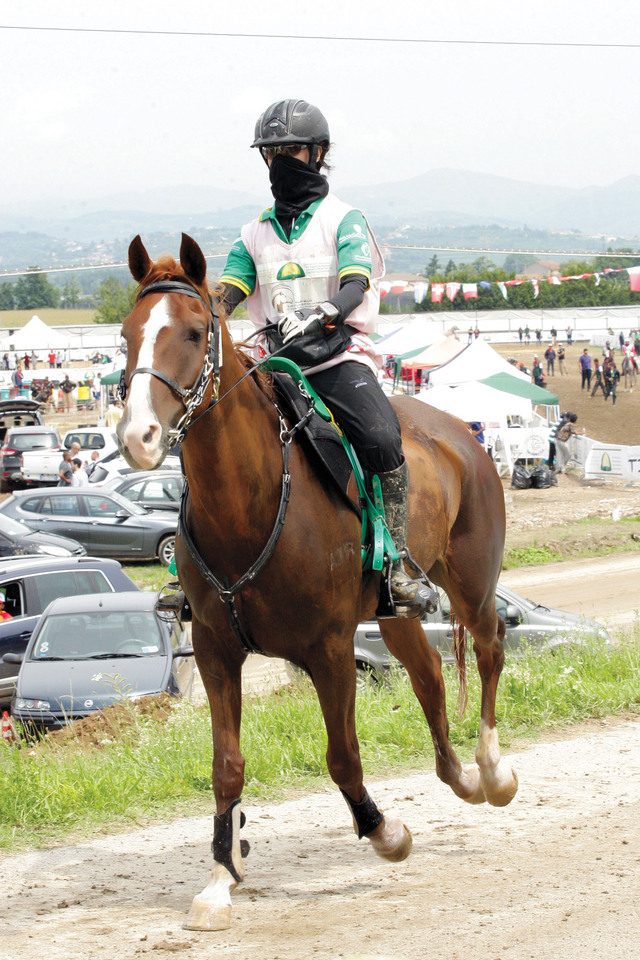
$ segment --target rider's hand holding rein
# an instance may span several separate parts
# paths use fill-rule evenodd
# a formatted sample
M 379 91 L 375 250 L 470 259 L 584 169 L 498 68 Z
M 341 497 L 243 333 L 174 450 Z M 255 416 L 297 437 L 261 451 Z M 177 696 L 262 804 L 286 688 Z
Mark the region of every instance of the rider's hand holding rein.
M 328 324 L 333 324 L 337 321 L 339 310 L 331 303 L 324 303 L 313 309 L 302 308 L 289 313 L 278 323 L 278 331 L 283 337 L 284 345 L 299 337 L 317 334 Z

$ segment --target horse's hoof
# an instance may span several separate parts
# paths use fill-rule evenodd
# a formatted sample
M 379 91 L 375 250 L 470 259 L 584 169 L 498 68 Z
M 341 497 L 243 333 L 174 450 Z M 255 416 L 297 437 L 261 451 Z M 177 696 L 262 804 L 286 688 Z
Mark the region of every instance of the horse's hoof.
M 483 775 L 483 785 L 486 798 L 491 805 L 501 807 L 508 805 L 516 795 L 518 788 L 518 778 L 516 772 L 505 762 L 501 761 L 498 766 L 489 777 Z
M 213 906 L 206 898 L 195 897 L 184 925 L 184 929 L 202 931 L 217 931 L 229 929 L 231 925 L 231 904 Z
M 462 772 L 459 779 L 460 787 L 460 791 L 459 795 L 465 802 L 476 805 L 486 802 L 487 798 L 484 791 L 480 771 L 476 764 L 471 764 L 462 766 Z
M 377 855 L 392 862 L 399 862 L 404 860 L 409 856 L 412 846 L 412 834 L 398 818 L 384 819 L 367 837 L 370 841 Z

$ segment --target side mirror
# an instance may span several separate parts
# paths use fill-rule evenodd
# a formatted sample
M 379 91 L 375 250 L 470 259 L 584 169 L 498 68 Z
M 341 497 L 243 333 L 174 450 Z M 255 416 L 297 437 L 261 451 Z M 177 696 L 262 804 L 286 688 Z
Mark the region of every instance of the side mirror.
M 182 657 L 188 657 L 194 655 L 194 650 L 192 646 L 182 646 L 174 649 L 173 648 L 172 655 L 174 659 Z
M 513 604 L 508 604 L 506 610 L 505 618 L 507 623 L 512 624 L 517 624 L 521 622 L 522 618 L 522 614 L 519 608 Z
M 125 519 L 129 517 L 129 512 L 123 509 L 121 509 L 116 512 L 115 517 L 118 519 Z
M 2 658 L 2 663 L 7 663 L 22 664 L 24 657 L 24 653 L 5 653 Z

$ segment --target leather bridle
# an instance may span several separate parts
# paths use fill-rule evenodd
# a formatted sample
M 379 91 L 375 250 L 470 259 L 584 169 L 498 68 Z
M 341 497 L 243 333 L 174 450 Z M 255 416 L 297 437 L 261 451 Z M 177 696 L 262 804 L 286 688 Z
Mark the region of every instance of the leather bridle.
M 138 301 L 152 293 L 179 293 L 201 301 L 208 313 L 207 348 L 202 367 L 194 383 L 190 388 L 186 388 L 161 371 L 151 367 L 137 367 L 130 373 L 128 385 L 126 381 L 125 369 L 122 370 L 117 392 L 118 399 L 124 402 L 133 377 L 139 373 L 150 374 L 163 382 L 175 393 L 179 396 L 186 410 L 175 428 L 168 430 L 168 446 L 172 447 L 183 440 L 189 427 L 208 412 L 218 401 L 220 382 L 220 324 L 218 311 L 211 297 L 206 300 L 191 284 L 175 280 L 165 280 L 152 283 L 142 289 L 138 296 Z M 210 382 L 212 386 L 212 395 L 206 410 L 194 420 L 194 414 L 201 405 Z

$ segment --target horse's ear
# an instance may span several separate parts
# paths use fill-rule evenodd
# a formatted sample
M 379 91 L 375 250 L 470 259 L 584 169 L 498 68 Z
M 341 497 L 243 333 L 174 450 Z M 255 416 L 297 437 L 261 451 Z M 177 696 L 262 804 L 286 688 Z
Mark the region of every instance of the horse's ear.
M 137 282 L 141 283 L 151 268 L 152 262 L 142 242 L 140 235 L 137 235 L 131 242 L 128 251 L 128 263 L 132 275 Z
M 183 232 L 180 250 L 180 262 L 185 272 L 186 276 L 198 286 L 200 286 L 204 283 L 206 275 L 206 261 L 199 246 L 196 241 Z

